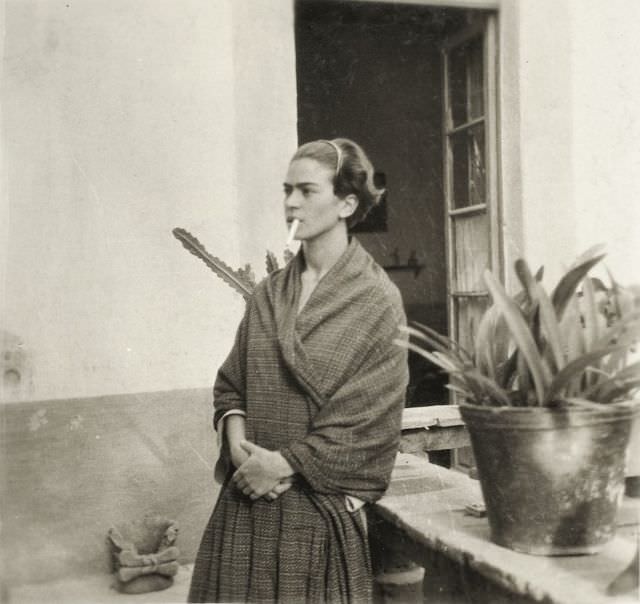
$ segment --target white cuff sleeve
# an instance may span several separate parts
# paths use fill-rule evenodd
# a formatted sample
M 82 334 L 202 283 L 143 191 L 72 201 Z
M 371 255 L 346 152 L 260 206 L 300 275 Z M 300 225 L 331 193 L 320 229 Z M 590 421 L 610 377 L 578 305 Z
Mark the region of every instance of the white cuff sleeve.
M 220 451 L 224 442 L 224 436 L 225 418 L 231 415 L 240 415 L 246 417 L 245 411 L 238 409 L 233 409 L 228 411 L 222 416 L 218 422 L 217 427 L 217 440 L 218 450 Z

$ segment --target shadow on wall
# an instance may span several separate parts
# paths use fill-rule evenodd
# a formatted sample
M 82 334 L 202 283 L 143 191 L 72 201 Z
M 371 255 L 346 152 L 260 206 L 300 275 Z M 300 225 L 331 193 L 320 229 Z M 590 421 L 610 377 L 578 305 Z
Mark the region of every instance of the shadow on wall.
M 216 499 L 219 488 L 212 478 L 217 453 L 212 425 L 211 390 L 207 389 L 189 390 L 78 399 L 4 404 L 0 409 L 2 416 L 0 440 L 2 444 L 1 491 L 4 495 L 1 510 L 4 576 L 9 587 L 112 572 L 106 536 L 109 528 L 148 514 L 159 514 L 175 520 L 180 528 L 177 543 L 181 553 L 180 563 L 192 563 L 203 531 Z

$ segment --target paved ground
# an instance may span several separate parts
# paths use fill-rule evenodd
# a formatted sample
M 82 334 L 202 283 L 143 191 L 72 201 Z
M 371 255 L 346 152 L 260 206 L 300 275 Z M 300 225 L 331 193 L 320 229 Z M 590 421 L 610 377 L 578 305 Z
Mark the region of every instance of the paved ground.
M 11 590 L 7 604 L 144 604 L 174 604 L 186 602 L 192 569 L 192 565 L 187 565 L 180 568 L 173 585 L 166 590 L 145 594 L 130 595 L 118 593 L 112 586 L 113 582 L 113 577 L 109 575 L 97 575 L 79 579 L 71 579 L 49 583 L 23 586 Z

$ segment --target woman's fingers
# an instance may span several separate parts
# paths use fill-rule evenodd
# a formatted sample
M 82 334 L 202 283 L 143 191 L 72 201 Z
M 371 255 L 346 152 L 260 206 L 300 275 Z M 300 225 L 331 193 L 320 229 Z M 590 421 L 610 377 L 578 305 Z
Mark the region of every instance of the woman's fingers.
M 291 488 L 293 480 L 289 479 L 285 479 L 279 483 L 270 491 L 264 496 L 271 501 L 276 499 L 290 488 Z

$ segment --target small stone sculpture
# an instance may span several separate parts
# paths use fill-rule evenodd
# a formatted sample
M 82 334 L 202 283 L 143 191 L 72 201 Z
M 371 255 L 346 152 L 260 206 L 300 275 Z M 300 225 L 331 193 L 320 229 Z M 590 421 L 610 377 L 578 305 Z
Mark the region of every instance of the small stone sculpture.
M 140 520 L 132 521 L 118 528 L 113 527 L 108 530 L 108 538 L 111 548 L 113 568 L 117 582 L 116 587 L 122 593 L 144 593 L 165 589 L 173 584 L 173 576 L 178 572 L 179 566 L 178 562 L 179 550 L 174 544 L 178 533 L 177 523 L 159 515 L 148 515 Z

